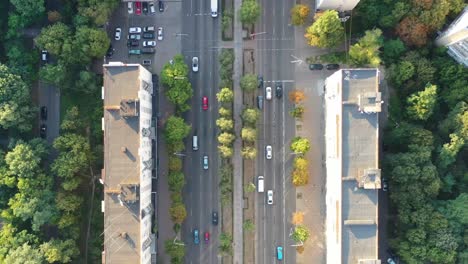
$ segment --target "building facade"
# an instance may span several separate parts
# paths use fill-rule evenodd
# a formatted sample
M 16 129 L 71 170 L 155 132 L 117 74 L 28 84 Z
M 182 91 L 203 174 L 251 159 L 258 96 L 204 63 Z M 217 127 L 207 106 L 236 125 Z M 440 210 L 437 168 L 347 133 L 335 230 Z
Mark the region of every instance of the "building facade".
M 448 48 L 448 54 L 461 64 L 465 65 L 465 67 L 468 67 L 468 5 L 457 18 L 438 36 L 435 42 L 437 46 L 444 46 Z
M 378 257 L 378 192 L 381 187 L 381 172 L 379 168 L 379 115 L 383 101 L 379 90 L 380 74 L 377 69 L 343 69 L 336 72 L 325 80 L 325 117 L 326 165 L 326 225 L 327 263 L 360 264 L 380 264 Z
M 151 263 L 152 253 L 151 245 L 155 243 L 152 233 L 152 216 L 154 212 L 154 207 L 151 201 L 153 160 L 152 151 L 152 142 L 155 137 L 155 129 L 152 125 L 152 100 L 153 86 L 151 73 L 139 64 L 124 64 L 120 62 L 111 62 L 104 65 L 104 84 L 102 94 L 104 105 L 104 116 L 102 120 L 102 124 L 104 135 L 104 165 L 101 182 L 104 186 L 104 199 L 102 209 L 104 216 L 104 240 L 103 263 L 112 264 L 118 264 L 138 263 L 147 264 Z

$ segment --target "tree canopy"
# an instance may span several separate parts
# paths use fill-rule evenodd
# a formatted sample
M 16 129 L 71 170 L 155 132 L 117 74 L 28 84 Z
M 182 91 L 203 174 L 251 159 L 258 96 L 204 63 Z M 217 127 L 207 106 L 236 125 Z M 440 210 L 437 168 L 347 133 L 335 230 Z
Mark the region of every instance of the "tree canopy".
M 382 44 L 383 40 L 382 36 L 382 31 L 379 29 L 375 29 L 373 30 L 365 32 L 365 36 L 361 38 L 358 42 L 350 47 L 349 53 L 350 59 L 353 64 L 357 66 L 370 65 L 376 67 L 381 64 L 381 60 L 379 56 L 379 50 Z
M 247 1 L 243 1 L 241 6 L 240 13 L 240 18 L 242 23 L 249 24 L 254 24 L 259 17 L 261 13 L 261 11 L 260 6 L 256 0 L 245 0 Z
M 315 22 L 309 27 L 306 30 L 305 36 L 310 46 L 316 46 L 322 48 L 330 48 L 335 47 L 342 43 L 344 36 L 344 28 L 338 16 L 338 12 L 334 10 L 328 10 L 320 14 L 317 14 Z

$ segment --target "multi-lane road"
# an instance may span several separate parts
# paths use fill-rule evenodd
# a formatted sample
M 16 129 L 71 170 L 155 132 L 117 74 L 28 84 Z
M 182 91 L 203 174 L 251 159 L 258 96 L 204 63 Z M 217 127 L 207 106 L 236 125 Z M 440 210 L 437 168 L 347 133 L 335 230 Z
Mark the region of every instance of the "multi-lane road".
M 210 13 L 210 1 L 200 1 L 192 0 L 190 1 L 183 1 L 182 6 L 182 52 L 188 65 L 192 65 L 192 60 L 194 56 L 199 58 L 199 72 L 192 72 L 191 66 L 189 77 L 194 92 L 191 104 L 191 110 L 185 113 L 186 121 L 192 125 L 192 133 L 186 143 L 186 155 L 184 159 L 184 168 L 187 181 L 184 199 L 187 209 L 188 217 L 184 223 L 182 231 L 184 243 L 187 249 L 185 259 L 185 263 L 218 263 L 219 234 L 220 224 L 216 226 L 212 224 L 212 211 L 220 212 L 218 176 L 219 166 L 219 160 L 217 148 L 217 130 L 215 122 L 218 116 L 216 97 L 218 89 L 218 75 L 217 43 L 219 38 L 220 28 L 219 18 L 211 18 Z M 196 228 L 200 233 L 200 244 L 196 245 L 194 241 L 193 232 Z M 209 110 L 202 110 L 202 96 L 208 97 Z M 198 150 L 192 150 L 192 138 L 195 134 L 198 138 Z M 204 155 L 209 156 L 208 170 L 203 169 L 202 160 Z M 210 232 L 210 241 L 205 244 L 204 237 L 205 232 Z
M 256 175 L 264 175 L 265 183 L 265 193 L 257 193 L 256 206 L 256 258 L 255 263 L 277 263 L 277 247 L 283 247 L 283 263 L 295 263 L 295 248 L 290 246 L 294 244 L 289 237 L 291 226 L 288 220 L 295 209 L 295 190 L 291 185 L 290 172 L 292 165 L 292 156 L 288 146 L 295 133 L 295 126 L 294 121 L 288 113 L 292 107 L 288 97 L 288 92 L 294 88 L 294 67 L 291 63 L 294 46 L 294 28 L 289 25 L 289 12 L 294 2 L 278 0 L 271 1 L 267 0 L 261 0 L 260 4 L 262 8 L 262 14 L 256 29 L 257 33 L 256 67 L 258 74 L 263 75 L 265 82 L 263 87 L 272 87 L 273 93 L 273 100 L 265 100 L 262 118 L 258 128 L 259 133 Z M 270 161 L 265 158 L 265 145 L 271 145 L 273 149 L 273 157 Z M 266 190 L 273 190 L 273 205 L 268 205 L 266 199 Z M 283 90 L 283 98 L 277 98 L 274 94 L 277 86 L 281 86 Z

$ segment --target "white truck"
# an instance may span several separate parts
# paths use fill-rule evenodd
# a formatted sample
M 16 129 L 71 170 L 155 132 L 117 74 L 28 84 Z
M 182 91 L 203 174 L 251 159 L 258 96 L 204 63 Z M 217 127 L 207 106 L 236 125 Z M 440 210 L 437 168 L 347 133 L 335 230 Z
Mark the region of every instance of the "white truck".
M 218 0 L 211 0 L 211 16 L 214 18 L 218 16 Z

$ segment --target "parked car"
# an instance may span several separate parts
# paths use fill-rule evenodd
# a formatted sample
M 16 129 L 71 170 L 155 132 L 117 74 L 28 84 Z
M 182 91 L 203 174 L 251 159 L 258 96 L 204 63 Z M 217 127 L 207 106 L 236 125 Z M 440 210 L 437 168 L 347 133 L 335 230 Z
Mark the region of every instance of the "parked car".
M 163 28 L 161 27 L 159 27 L 158 30 L 157 36 L 158 35 L 157 39 L 161 41 L 163 40 Z
M 309 64 L 309 69 L 312 70 L 321 70 L 323 69 L 323 65 L 321 64 Z
M 134 10 L 133 12 L 133 3 L 132 2 L 128 2 L 127 5 L 128 9 L 128 13 L 131 14 L 133 14 Z
M 128 39 L 135 40 L 139 40 L 141 39 L 141 35 L 139 34 L 129 34 L 127 38 Z
M 142 53 L 145 54 L 153 54 L 157 51 L 153 48 L 145 47 L 143 48 L 142 49 Z
M 270 87 L 266 87 L 265 92 L 265 96 L 266 100 L 271 100 L 272 98 L 272 88 Z
M 143 14 L 146 14 L 144 15 L 148 14 L 148 2 L 142 2 L 142 8 Z
M 128 40 L 127 41 L 127 47 L 134 47 L 139 46 L 139 41 L 134 39 L 130 39 Z
M 142 31 L 141 27 L 131 27 L 130 26 L 129 31 L 130 34 L 135 33 L 141 33 Z
M 139 49 L 131 49 L 128 51 L 129 55 L 141 55 L 141 50 Z
M 388 258 L 387 260 L 387 264 L 396 264 L 396 263 L 392 258 Z
M 214 225 L 218 225 L 218 213 L 215 211 L 213 211 L 212 214 L 212 224 Z
M 262 75 L 258 75 L 257 79 L 258 81 L 258 88 L 263 88 L 264 82 L 263 76 Z
M 121 39 L 121 35 L 122 29 L 119 27 L 115 29 L 115 40 L 119 40 Z
M 265 151 L 266 159 L 271 160 L 272 158 L 272 147 L 271 145 L 267 145 L 265 148 Z
M 106 56 L 110 58 L 113 56 L 114 52 L 115 49 L 113 48 L 112 44 L 110 44 L 108 49 L 106 53 Z
M 199 67 L 198 62 L 199 64 L 198 57 L 193 57 L 192 60 L 192 71 L 194 72 L 198 72 Z
M 278 260 L 282 260 L 283 258 L 283 248 L 279 246 L 277 248 L 277 258 Z
M 193 232 L 194 239 L 194 243 L 197 244 L 199 244 L 200 240 L 199 242 L 199 232 L 196 228 Z
M 49 58 L 49 55 L 47 50 L 42 50 L 41 53 L 41 60 L 43 63 L 47 63 Z
M 42 120 L 47 120 L 47 117 L 48 113 L 47 108 L 46 106 L 42 106 L 40 111 L 40 115 Z
M 259 96 L 261 95 L 257 96 L 257 105 L 258 109 L 262 110 L 263 108 L 263 96 Z
M 143 60 L 143 63 L 142 64 L 146 66 L 149 65 L 153 64 L 151 63 L 153 62 L 149 59 Z
M 326 67 L 327 70 L 338 70 L 340 68 L 339 64 L 327 64 Z
M 280 84 L 276 86 L 275 94 L 277 98 L 281 98 L 283 93 L 282 91 L 282 87 Z
M 387 190 L 388 192 L 388 183 L 386 179 L 384 177 L 382 180 L 382 191 L 386 192 Z
M 143 41 L 143 47 L 155 47 L 156 45 L 156 41 Z
M 46 138 L 47 134 L 47 128 L 46 124 L 42 124 L 40 127 L 40 137 L 42 138 Z
M 149 32 L 154 32 L 155 31 L 155 27 L 153 26 L 147 26 L 143 28 L 143 32 L 146 32 L 144 33 Z
M 153 33 L 146 32 L 148 33 L 143 33 L 143 39 L 154 39 L 155 37 Z
M 203 96 L 202 99 L 202 109 L 204 110 L 208 110 L 208 98 L 207 96 Z
M 273 203 L 273 192 L 272 190 L 268 190 L 267 193 L 267 203 L 268 205 L 272 205 Z
M 164 11 L 164 2 L 161 0 L 159 0 L 158 3 L 159 11 L 162 12 Z
M 150 2 L 149 5 L 149 9 L 151 14 L 153 15 L 157 12 L 155 12 L 155 7 L 153 2 Z
M 141 15 L 142 9 L 142 7 L 141 2 L 137 2 L 139 1 L 135 2 L 136 12 L 135 11 L 136 15 Z
M 205 232 L 204 235 L 204 239 L 206 244 L 209 242 L 210 238 L 210 233 L 209 232 Z
M 203 166 L 204 170 L 208 170 L 208 156 L 206 155 L 204 155 L 203 160 Z

